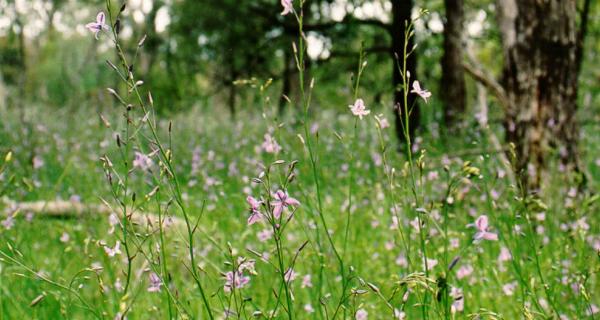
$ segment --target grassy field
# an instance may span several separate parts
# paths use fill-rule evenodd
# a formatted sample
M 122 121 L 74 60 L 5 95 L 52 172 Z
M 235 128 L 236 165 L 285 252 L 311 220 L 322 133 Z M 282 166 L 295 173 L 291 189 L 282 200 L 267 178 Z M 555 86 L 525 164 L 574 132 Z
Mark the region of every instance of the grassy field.
M 112 101 L 105 105 L 84 101 L 76 109 L 33 105 L 20 109 L 0 108 L 0 209 L 0 319 L 476 319 L 593 319 L 600 316 L 600 238 L 598 182 L 600 178 L 600 141 L 596 124 L 583 126 L 580 145 L 588 185 L 582 188 L 578 176 L 551 160 L 540 193 L 523 193 L 513 172 L 511 147 L 502 144 L 502 131 L 497 122 L 481 129 L 476 119 L 467 119 L 461 133 L 447 132 L 432 120 L 441 106 L 434 100 L 422 105 L 426 124 L 406 149 L 399 148 L 389 106 L 366 103 L 362 109 L 360 79 L 366 65 L 361 58 L 355 82 L 340 90 L 349 102 L 339 106 L 323 106 L 311 95 L 321 84 L 309 85 L 300 66 L 300 99 L 289 104 L 287 113 L 279 116 L 267 83 L 251 81 L 258 94 L 236 117 L 200 107 L 172 115 L 158 115 L 148 88 L 135 77 L 124 53 L 115 32 L 105 32 L 117 45 L 118 67 L 109 63 L 123 83 L 107 92 Z M 305 61 L 301 46 L 296 61 Z M 414 89 L 419 96 L 427 99 L 427 92 Z M 404 75 L 404 88 L 414 80 Z
M 354 116 L 316 112 L 310 120 L 319 189 L 317 194 L 301 124 L 291 117 L 280 120 L 248 114 L 241 121 L 197 112 L 173 117 L 171 137 L 167 120 L 156 122 L 161 139 L 168 141 L 183 203 L 191 222 L 199 224 L 193 235 L 196 272 L 214 317 L 251 318 L 258 312 L 285 319 L 289 307 L 297 318 L 351 318 L 388 319 L 405 313 L 407 319 L 446 317 L 466 318 L 481 314 L 483 318 L 544 318 L 558 313 L 568 319 L 584 319 L 596 312 L 600 242 L 597 198 L 577 191 L 555 167 L 541 199 L 521 199 L 497 153 L 486 152 L 488 136 L 474 129 L 467 144 L 464 137 L 444 138 L 432 131 L 423 136 L 415 150 L 428 150 L 415 162 L 413 187 L 405 158 L 395 151 L 392 128 L 379 129 L 373 116 L 359 121 L 354 134 Z M 30 108 L 23 124 L 16 113 L 4 111 L 1 131 L 2 153 L 12 152 L 1 179 L 6 186 L 1 248 L 0 313 L 4 319 L 112 318 L 126 312 L 128 319 L 204 318 L 208 315 L 190 267 L 189 240 L 182 214 L 158 154 L 150 155 L 148 163 L 124 170 L 116 138 L 127 130 L 117 108 L 105 111 L 103 122 L 90 111 L 67 112 Z M 139 216 L 172 217 L 171 226 L 124 224 L 106 211 L 89 208 L 76 217 L 67 205 L 60 217 L 50 217 L 41 212 L 19 210 L 8 202 L 57 201 L 95 205 L 110 204 L 116 214 L 122 212 L 113 195 L 126 201 L 129 212 Z M 273 228 L 266 219 L 248 226 L 247 194 L 267 201 L 266 180 L 272 192 L 283 188 L 301 204 L 283 209 L 284 225 L 275 241 Z M 590 136 L 587 146 L 591 189 L 598 187 L 597 138 Z M 498 234 L 498 241 L 473 241 L 477 228 L 469 226 L 481 215 L 489 217 L 489 232 Z M 149 130 L 142 129 L 129 151 L 129 160 L 134 160 L 136 150 L 148 152 L 153 145 L 142 142 Z M 226 274 L 252 260 L 253 268 L 243 268 L 231 291 L 226 289 Z M 106 156 L 114 160 L 113 188 L 107 180 L 100 157 Z M 127 191 L 118 188 L 115 173 L 128 171 Z M 294 269 L 283 289 L 278 255 L 282 256 L 283 270 Z M 287 183 L 288 165 L 296 160 L 292 181 Z M 328 241 L 319 212 L 320 205 L 332 242 Z M 285 288 L 289 289 L 290 306 L 286 299 Z M 344 268 L 341 273 L 337 252 Z M 127 240 L 130 260 L 124 246 Z M 429 266 L 424 267 L 424 252 Z

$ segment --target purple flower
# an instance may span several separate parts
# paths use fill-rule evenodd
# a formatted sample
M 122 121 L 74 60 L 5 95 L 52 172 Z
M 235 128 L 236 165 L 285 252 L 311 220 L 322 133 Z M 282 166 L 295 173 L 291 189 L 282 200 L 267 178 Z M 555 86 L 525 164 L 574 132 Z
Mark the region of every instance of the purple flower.
M 355 318 L 357 320 L 367 320 L 368 318 L 368 312 L 364 309 L 360 309 L 356 311 Z
M 475 226 L 478 231 L 474 236 L 474 240 L 481 240 L 483 239 L 493 241 L 497 241 L 498 239 L 498 235 L 494 233 L 489 232 L 488 217 L 485 215 L 481 215 L 483 216 L 478 217 L 475 222 L 473 226 Z
M 294 198 L 290 197 L 286 192 L 282 190 L 278 190 L 274 195 L 275 199 L 271 204 L 274 208 L 273 209 L 273 214 L 276 219 L 280 218 L 283 209 L 289 206 L 299 206 L 300 202 Z
M 227 292 L 231 292 L 232 289 L 242 288 L 249 283 L 250 279 L 250 277 L 246 276 L 244 276 L 242 272 L 238 271 L 234 272 L 230 271 L 225 274 L 225 280 L 224 291 Z
M 14 225 L 14 220 L 15 222 L 13 215 L 8 215 L 5 220 L 2 221 L 2 226 L 7 230 L 11 229 Z
M 134 168 L 139 168 L 143 170 L 146 170 L 150 168 L 153 164 L 153 163 L 152 159 L 148 156 L 142 153 L 136 151 L 135 153 L 135 157 L 132 164 Z
M 98 41 L 99 37 L 99 33 L 103 30 L 107 30 L 109 29 L 108 24 L 107 26 L 105 22 L 106 18 L 104 12 L 99 12 L 96 18 L 96 22 L 92 22 L 85 25 L 86 28 L 95 33 L 95 37 Z
M 281 0 L 281 4 L 283 8 L 281 15 L 285 15 L 284 16 L 292 12 L 293 12 L 293 1 L 291 0 Z
M 250 209 L 250 215 L 247 221 L 248 225 L 251 225 L 261 220 L 262 216 L 262 215 L 259 210 L 259 208 L 262 203 L 263 202 L 256 199 L 249 195 L 246 199 L 247 202 L 250 206 L 249 211 Z
M 162 285 L 162 282 L 160 278 L 156 273 L 152 272 L 149 275 L 149 285 L 147 291 L 150 292 L 159 292 Z
M 413 84 L 413 88 L 410 93 L 414 93 L 418 95 L 422 98 L 423 98 L 426 103 L 428 103 L 428 101 L 427 99 L 432 96 L 431 92 L 421 88 L 419 83 L 418 81 L 414 81 Z

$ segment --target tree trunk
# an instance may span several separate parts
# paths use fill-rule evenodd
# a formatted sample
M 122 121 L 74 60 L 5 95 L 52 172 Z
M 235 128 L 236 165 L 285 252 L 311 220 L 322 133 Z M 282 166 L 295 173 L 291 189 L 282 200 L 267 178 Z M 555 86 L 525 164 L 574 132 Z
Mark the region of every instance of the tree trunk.
M 396 57 L 399 59 L 398 64 L 402 66 L 402 60 L 404 55 L 405 33 L 406 26 L 411 22 L 411 14 L 413 6 L 413 0 L 392 0 L 392 24 L 391 29 L 392 47 L 393 69 L 394 102 L 396 131 L 399 141 L 407 141 L 403 130 L 404 120 L 404 94 L 402 86 L 402 77 L 396 61 Z M 420 111 L 416 102 L 415 95 L 409 93 L 408 100 L 408 109 L 413 108 L 412 112 L 409 119 L 409 131 L 411 139 L 414 139 L 416 130 L 419 126 L 420 122 Z M 413 79 L 416 77 L 417 62 L 415 52 L 407 58 L 407 71 L 409 71 Z M 411 37 L 407 49 L 409 51 L 413 48 L 414 42 Z
M 505 121 L 507 140 L 515 144 L 517 160 L 516 164 L 523 186 L 529 190 L 536 190 L 540 185 L 541 176 L 546 166 L 546 161 L 550 148 L 563 145 L 559 153 L 564 161 L 576 165 L 578 126 L 575 116 L 578 73 L 576 59 L 577 43 L 576 10 L 575 1 L 553 0 L 498 0 L 498 12 L 499 24 L 503 39 L 504 63 L 502 81 L 509 101 Z
M 462 66 L 463 54 L 463 43 L 462 39 L 464 15 L 463 0 L 445 0 L 446 18 L 444 29 L 444 54 L 442 60 L 442 72 L 441 95 L 444 106 L 444 116 L 446 127 L 451 129 L 456 128 L 460 118 L 464 113 L 466 105 L 466 89 L 464 71 Z

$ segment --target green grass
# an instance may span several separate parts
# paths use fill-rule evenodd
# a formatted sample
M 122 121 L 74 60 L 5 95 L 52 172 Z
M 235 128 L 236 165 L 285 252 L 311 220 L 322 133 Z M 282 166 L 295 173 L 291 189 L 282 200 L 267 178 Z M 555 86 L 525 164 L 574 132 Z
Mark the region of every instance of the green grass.
M 366 319 L 470 319 L 594 319 L 599 301 L 600 226 L 597 222 L 600 145 L 594 126 L 585 126 L 582 136 L 583 158 L 589 181 L 586 189 L 578 190 L 574 173 L 561 171 L 551 151 L 544 186 L 539 194 L 524 194 L 514 185 L 510 163 L 505 163 L 502 151 L 492 149 L 490 134 L 502 135 L 499 127 L 481 131 L 469 117 L 461 134 L 442 133 L 435 122 L 438 103 L 422 104 L 425 125 L 410 152 L 400 153 L 393 128 L 381 128 L 374 115 L 392 120 L 388 106 L 366 104 L 372 113 L 359 121 L 346 106 L 361 96 L 360 78 L 366 66 L 361 53 L 354 85 L 339 99 L 349 101 L 334 107 L 310 99 L 320 85 L 305 87 L 304 43 L 300 38 L 297 53 L 301 100 L 289 104 L 287 114 L 278 117 L 268 85 L 255 80 L 246 84 L 258 93 L 234 119 L 206 107 L 158 118 L 147 89 L 119 67 L 113 67 L 123 82 L 110 93 L 112 107 L 83 101 L 76 110 L 31 106 L 23 110 L 0 110 L 0 154 L 5 155 L 0 171 L 4 213 L 0 230 L 0 319 L 117 319 L 125 315 L 128 319 Z M 489 228 L 479 227 L 498 236 L 497 240 L 474 241 L 475 223 L 485 216 L 489 218 Z M 263 220 L 249 226 L 248 194 L 263 202 L 256 207 Z M 281 191 L 277 197 L 287 205 L 280 218 L 275 212 L 277 191 L 282 189 L 301 204 L 286 203 Z M 117 33 L 109 31 L 101 35 L 115 38 L 119 66 L 131 65 L 119 43 Z M 73 207 L 58 217 L 46 214 L 62 199 Z M 44 200 L 42 210 L 16 209 L 10 201 L 23 205 Z M 281 150 L 271 154 L 265 140 L 274 139 Z M 139 165 L 140 154 L 148 156 L 153 164 Z M 78 203 L 88 206 L 81 215 L 74 215 Z M 302 32 L 302 16 L 294 13 Z M 404 78 L 404 88 L 415 79 Z
M 462 289 L 465 310 L 454 314 L 457 319 L 488 310 L 506 319 L 522 318 L 527 311 L 534 319 L 553 315 L 555 311 L 572 319 L 586 319 L 591 304 L 597 304 L 599 258 L 591 242 L 599 240 L 598 205 L 588 192 L 569 199 L 567 193 L 571 184 L 553 167 L 541 197 L 548 209 L 526 208 L 507 178 L 497 178 L 498 170 L 506 170 L 495 154 L 482 152 L 460 158 L 451 156 L 466 150 L 480 150 L 486 146 L 486 137 L 472 130 L 473 143 L 465 144 L 465 136 L 441 139 L 426 133 L 420 147 L 425 151 L 422 183 L 417 188 L 423 210 L 415 210 L 404 157 L 394 151 L 393 129 L 383 129 L 387 163 L 395 169 L 392 191 L 378 158 L 381 154 L 374 118 L 359 121 L 357 141 L 351 142 L 354 120 L 349 113 L 338 116 L 325 112 L 314 113 L 312 123 L 319 123 L 318 136 L 313 133 L 323 198 L 323 212 L 337 249 L 352 272 L 345 300 L 337 317 L 350 318 L 359 308 L 367 311 L 370 319 L 391 319 L 391 309 L 366 282 L 375 285 L 393 308 L 403 308 L 409 319 L 422 318 L 422 302 L 430 318 L 444 318 L 443 288 L 439 281 L 446 273 L 447 263 L 460 254 L 460 258 L 447 281 L 450 286 Z M 194 234 L 200 278 L 215 316 L 221 317 L 228 304 L 245 301 L 241 318 L 250 318 L 253 312 L 274 310 L 281 282 L 275 267 L 255 256 L 251 251 L 275 256 L 273 239 L 260 243 L 256 233 L 269 228 L 265 223 L 247 226 L 246 191 L 258 198 L 261 187 L 251 182 L 269 164 L 279 159 L 299 162 L 287 191 L 302 203 L 284 232 L 282 243 L 286 266 L 304 241 L 307 245 L 299 254 L 294 270 L 300 275 L 291 283 L 295 319 L 321 319 L 332 315 L 339 302 L 342 285 L 336 261 L 315 211 L 317 202 L 307 150 L 297 135 L 303 131 L 293 116 L 277 121 L 246 114 L 233 121 L 224 116 L 192 112 L 174 117 L 172 139 L 173 161 L 180 181 L 184 201 L 194 221 L 203 211 L 199 231 Z M 38 214 L 29 222 L 25 212 L 19 212 L 11 229 L 0 229 L 0 249 L 7 255 L 0 263 L 0 315 L 7 320 L 20 317 L 40 319 L 111 317 L 127 308 L 128 319 L 168 318 L 170 300 L 173 316 L 207 317 L 190 271 L 186 231 L 180 228 L 166 229 L 164 251 L 170 280 L 169 286 L 176 299 L 169 300 L 163 286 L 161 292 L 147 292 L 150 261 L 159 274 L 162 267 L 159 233 L 154 229 L 135 228 L 143 242 L 132 264 L 132 283 L 126 297 L 114 287 L 118 278 L 123 284 L 128 266 L 123 254 L 108 258 L 101 243 L 112 246 L 123 236 L 119 230 L 109 235 L 108 217 L 89 212 L 78 218 L 51 219 Z M 115 205 L 98 159 L 106 153 L 120 171 L 115 134 L 124 130 L 116 110 L 104 112 L 113 127 L 104 129 L 92 112 L 78 111 L 74 113 L 30 107 L 27 118 L 32 131 L 25 134 L 15 112 L 4 111 L 0 135 L 2 152 L 13 151 L 13 160 L 2 177 L 16 176 L 16 181 L 5 196 L 17 201 L 68 199 L 75 195 L 85 204 L 100 204 L 102 198 Z M 235 298 L 223 292 L 223 273 L 231 270 L 230 248 L 234 255 L 256 260 L 256 273 L 245 288 L 236 290 Z M 401 298 L 407 286 L 398 282 L 410 274 L 422 272 L 419 233 L 409 224 L 415 217 L 421 211 L 427 256 L 439 263 L 429 271 L 429 292 L 413 280 L 406 304 Z M 488 214 L 493 231 L 499 234 L 500 240 L 472 244 L 475 229 L 467 227 L 478 215 Z M 460 176 L 465 160 L 481 170 L 480 175 L 461 179 L 450 195 L 453 203 L 443 207 L 447 186 L 445 164 L 451 176 Z M 158 184 L 149 174 L 138 169 L 131 172 L 131 188 L 140 200 Z M 597 187 L 598 168 L 594 161 L 599 141 L 589 136 L 586 161 L 591 177 L 590 191 Z M 157 214 L 157 201 L 163 210 L 170 197 L 164 184 L 157 196 L 140 207 L 140 211 Z M 349 238 L 344 246 L 348 193 L 348 165 L 354 169 L 354 178 Z M 261 148 L 264 134 L 270 130 L 283 149 L 278 155 L 266 154 Z M 391 230 L 393 202 L 397 206 L 405 242 L 398 230 Z M 497 262 L 501 247 L 508 247 L 515 259 L 501 263 Z M 286 166 L 277 166 L 270 178 L 281 186 Z M 71 286 L 73 293 L 34 276 L 26 268 L 44 275 L 62 286 Z M 456 270 L 471 265 L 473 272 L 459 280 Z M 503 285 L 516 283 L 512 297 L 503 294 Z M 163 140 L 168 140 L 166 120 L 158 123 Z M 413 261 L 410 267 L 396 264 L 401 254 Z M 304 275 L 311 275 L 313 287 L 300 287 Z M 31 156 L 42 158 L 43 166 L 31 168 Z M 172 204 L 167 213 L 182 219 L 180 211 Z M 353 145 L 355 161 L 348 163 L 349 145 Z M 73 292 L 77 293 L 94 311 L 86 310 Z M 288 318 L 279 304 L 276 318 Z M 34 306 L 29 304 L 42 293 L 46 297 Z M 589 228 L 576 227 L 576 221 L 586 221 Z M 64 232 L 71 238 L 65 244 L 59 240 Z M 304 312 L 304 305 L 310 304 L 315 313 Z M 546 213 L 543 221 L 534 218 L 541 212 Z M 92 266 L 102 266 L 101 270 L 91 271 Z M 153 173 L 157 172 L 155 155 Z

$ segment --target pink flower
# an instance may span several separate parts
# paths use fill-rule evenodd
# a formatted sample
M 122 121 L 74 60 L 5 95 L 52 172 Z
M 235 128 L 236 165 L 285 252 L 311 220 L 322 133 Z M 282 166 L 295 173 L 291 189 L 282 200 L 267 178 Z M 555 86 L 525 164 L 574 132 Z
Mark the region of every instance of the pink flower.
M 314 313 L 315 310 L 314 309 L 311 304 L 305 304 L 304 307 L 304 311 L 306 311 L 308 313 Z
M 497 241 L 498 239 L 498 235 L 494 233 L 489 232 L 488 229 L 489 228 L 488 221 L 488 217 L 485 215 L 481 215 L 483 216 L 478 217 L 474 224 L 478 231 L 474 236 L 474 240 L 481 240 L 483 239 L 493 241 Z
M 143 170 L 148 170 L 153 164 L 153 163 L 152 159 L 148 156 L 142 153 L 136 151 L 134 159 L 132 163 L 134 168 L 139 168 Z
M 250 215 L 247 221 L 248 225 L 251 225 L 261 220 L 262 216 L 262 215 L 259 210 L 259 208 L 262 202 L 257 200 L 251 196 L 249 196 L 245 199 L 250 206 L 249 211 L 250 209 Z
M 285 281 L 289 283 L 290 282 L 296 279 L 297 275 L 297 273 L 292 269 L 290 268 L 285 272 L 284 277 Z
M 264 135 L 264 141 L 262 145 L 263 150 L 268 153 L 275 154 L 276 154 L 281 151 L 281 147 L 277 142 L 271 135 L 267 133 L 267 134 Z
M 312 287 L 313 287 L 312 280 L 311 281 L 311 276 L 312 275 L 308 274 L 304 276 L 302 280 L 301 288 Z
M 513 295 L 515 290 L 518 286 L 518 285 L 516 281 L 514 282 L 508 283 L 504 285 L 503 285 L 502 289 L 505 295 L 510 296 L 512 296 Z
M 86 28 L 95 33 L 95 38 L 98 40 L 99 33 L 103 30 L 107 30 L 109 29 L 105 22 L 106 18 L 104 13 L 103 12 L 99 12 L 96 18 L 96 22 L 92 22 L 85 25 Z
M 286 192 L 282 190 L 278 190 L 274 195 L 275 199 L 271 204 L 274 208 L 273 209 L 273 214 L 276 219 L 279 219 L 284 208 L 290 206 L 294 207 L 300 205 L 300 202 L 294 198 L 290 197 Z
M 375 116 L 375 118 L 377 122 L 378 123 L 380 128 L 383 129 L 388 128 L 390 125 L 388 121 L 384 116 L 383 114 L 379 114 L 378 116 Z
M 271 228 L 267 228 L 257 233 L 258 240 L 261 242 L 265 242 L 271 238 L 273 234 L 273 232 Z
M 457 279 L 461 279 L 470 276 L 473 272 L 474 270 L 472 266 L 470 265 L 466 265 L 460 267 L 457 272 Z
M 227 292 L 231 292 L 232 289 L 242 288 L 249 283 L 250 279 L 248 276 L 244 276 L 241 271 L 231 272 L 232 271 L 225 273 L 225 280 L 224 291 Z
M 355 319 L 358 320 L 367 320 L 368 318 L 368 313 L 367 311 L 363 309 L 358 309 L 355 315 Z
M 458 288 L 452 287 L 450 294 L 450 296 L 455 300 L 452 304 L 451 309 L 452 313 L 458 312 L 462 312 L 464 309 L 464 302 L 462 289 Z
M 64 243 L 67 243 L 70 239 L 70 237 L 68 233 L 64 232 L 63 232 L 60 238 L 60 241 Z
M 120 241 L 116 241 L 114 249 L 107 246 L 104 247 L 104 249 L 106 253 L 109 257 L 114 257 L 115 255 L 119 255 L 121 254 L 120 247 Z
M 281 4 L 283 8 L 281 15 L 285 15 L 284 16 L 292 12 L 293 12 L 293 1 L 291 0 L 281 0 Z
M 6 230 L 10 230 L 14 225 L 14 220 L 15 222 L 13 215 L 8 215 L 5 220 L 4 219 L 1 223 L 2 225 Z
M 504 247 L 502 247 L 499 254 L 498 259 L 499 262 L 503 262 L 508 261 L 512 259 L 512 256 L 508 248 Z
M 354 115 L 359 117 L 359 119 L 362 119 L 362 117 L 367 115 L 370 114 L 370 110 L 367 110 L 363 100 L 361 99 L 357 99 L 354 104 L 355 105 L 349 105 L 349 107 Z
M 153 272 L 152 271 L 149 275 L 149 285 L 147 289 L 148 292 L 159 292 L 162 285 L 162 281 L 161 280 L 157 274 Z
M 413 88 L 410 93 L 414 93 L 418 95 L 422 98 L 423 98 L 426 103 L 428 102 L 427 99 L 432 96 L 431 92 L 421 88 L 419 83 L 418 81 L 414 81 L 413 84 Z

